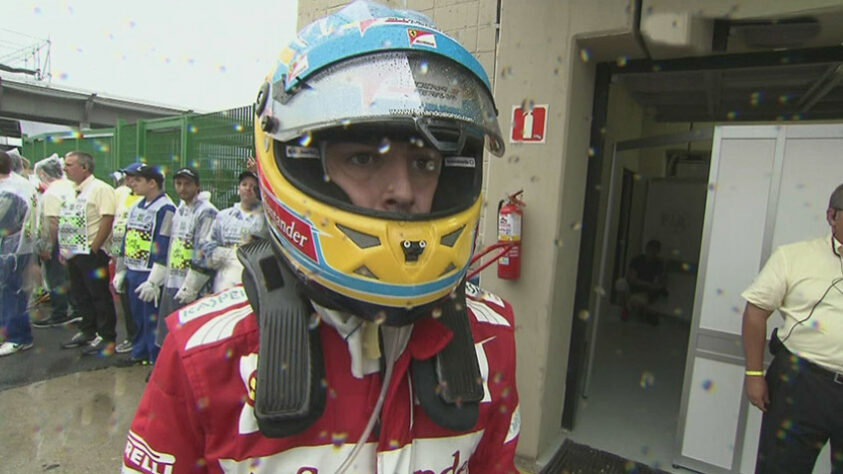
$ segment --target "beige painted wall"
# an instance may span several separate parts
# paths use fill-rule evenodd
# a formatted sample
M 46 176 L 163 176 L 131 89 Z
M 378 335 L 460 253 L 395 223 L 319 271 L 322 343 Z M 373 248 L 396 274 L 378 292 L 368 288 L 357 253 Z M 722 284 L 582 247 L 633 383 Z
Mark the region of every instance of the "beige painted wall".
M 647 43 L 653 58 L 662 59 L 710 54 L 714 18 L 722 18 L 735 20 L 784 18 L 805 15 L 815 16 L 822 22 L 829 19 L 823 16 L 834 13 L 837 18 L 823 25 L 818 35 L 803 45 L 803 47 L 825 46 L 839 42 L 840 0 L 775 0 L 753 1 L 718 0 L 643 0 L 640 32 Z M 744 52 L 749 50 L 738 34 L 729 39 L 729 52 Z
M 483 224 L 486 234 L 495 234 L 494 203 L 505 193 L 525 189 L 524 253 L 522 278 L 516 282 L 498 281 L 492 268 L 481 275 L 482 284 L 510 301 L 516 309 L 516 337 L 518 349 L 518 383 L 521 400 L 522 426 L 518 452 L 528 463 L 538 461 L 552 451 L 562 438 L 561 420 L 572 318 L 584 194 L 592 107 L 595 63 L 591 51 L 585 54 L 579 35 L 588 33 L 590 44 L 597 44 L 594 37 L 629 34 L 632 20 L 628 2 L 616 0 L 599 2 L 503 2 L 495 95 L 501 114 L 501 129 L 510 130 L 512 108 L 526 101 L 549 105 L 547 137 L 545 144 L 510 144 L 503 159 L 493 160 L 489 169 L 487 214 Z

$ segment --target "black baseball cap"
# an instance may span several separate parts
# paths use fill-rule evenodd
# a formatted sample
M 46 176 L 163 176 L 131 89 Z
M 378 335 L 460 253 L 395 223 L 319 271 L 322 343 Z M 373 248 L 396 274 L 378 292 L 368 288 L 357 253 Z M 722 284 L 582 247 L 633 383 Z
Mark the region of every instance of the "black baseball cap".
M 121 171 L 126 175 L 136 175 L 138 170 L 144 165 L 143 163 L 139 162 L 133 162 L 120 171 Z
M 157 167 L 145 164 L 136 169 L 138 170 L 133 173 L 128 174 L 149 179 L 154 179 L 161 187 L 163 184 L 164 178 L 163 174 Z
M 254 172 L 246 170 L 240 173 L 238 177 L 238 183 L 243 181 L 242 180 L 246 178 L 251 178 L 255 179 L 259 184 L 260 182 L 258 177 Z
M 200 180 L 198 172 L 194 169 L 190 167 L 181 168 L 174 174 L 173 179 L 180 177 L 188 178 L 192 180 L 197 184 L 199 184 Z

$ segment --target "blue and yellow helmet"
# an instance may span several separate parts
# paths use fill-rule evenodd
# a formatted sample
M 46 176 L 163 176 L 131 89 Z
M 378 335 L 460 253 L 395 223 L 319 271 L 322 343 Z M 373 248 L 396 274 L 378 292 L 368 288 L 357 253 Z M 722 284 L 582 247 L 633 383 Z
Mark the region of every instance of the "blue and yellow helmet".
M 477 60 L 461 45 L 435 28 L 429 19 L 415 12 L 396 10 L 372 2 L 358 1 L 306 27 L 281 54 L 275 72 L 264 83 L 257 97 L 255 134 L 258 168 L 268 229 L 282 257 L 323 303 L 387 325 L 403 325 L 431 312 L 437 303 L 448 297 L 464 278 L 473 249 L 481 205 L 483 148 L 500 157 L 504 148 L 488 78 Z M 418 142 L 437 149 L 444 159 L 430 213 L 412 214 L 380 211 L 354 206 L 342 190 L 327 177 L 324 166 L 326 142 L 351 137 Z

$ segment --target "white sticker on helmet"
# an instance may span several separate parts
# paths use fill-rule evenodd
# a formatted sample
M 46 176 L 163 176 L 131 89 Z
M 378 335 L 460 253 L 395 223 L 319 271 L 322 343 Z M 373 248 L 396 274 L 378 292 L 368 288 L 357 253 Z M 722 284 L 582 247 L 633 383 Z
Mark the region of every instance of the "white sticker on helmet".
M 476 166 L 475 158 L 471 157 L 465 157 L 456 156 L 452 157 L 446 157 L 444 161 L 444 166 L 448 167 L 475 168 Z
M 291 158 L 298 159 L 302 158 L 313 159 L 320 159 L 320 153 L 318 149 L 313 147 L 307 147 L 288 145 L 286 148 L 286 155 Z

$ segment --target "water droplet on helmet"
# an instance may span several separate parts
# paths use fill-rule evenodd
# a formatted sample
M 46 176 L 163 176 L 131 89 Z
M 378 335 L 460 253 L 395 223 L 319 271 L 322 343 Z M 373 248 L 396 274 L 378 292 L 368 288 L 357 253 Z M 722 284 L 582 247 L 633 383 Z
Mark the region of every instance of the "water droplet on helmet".
M 378 147 L 378 151 L 380 154 L 384 154 L 388 153 L 391 147 L 391 143 L 389 139 L 385 137 L 381 140 L 381 141 Z

